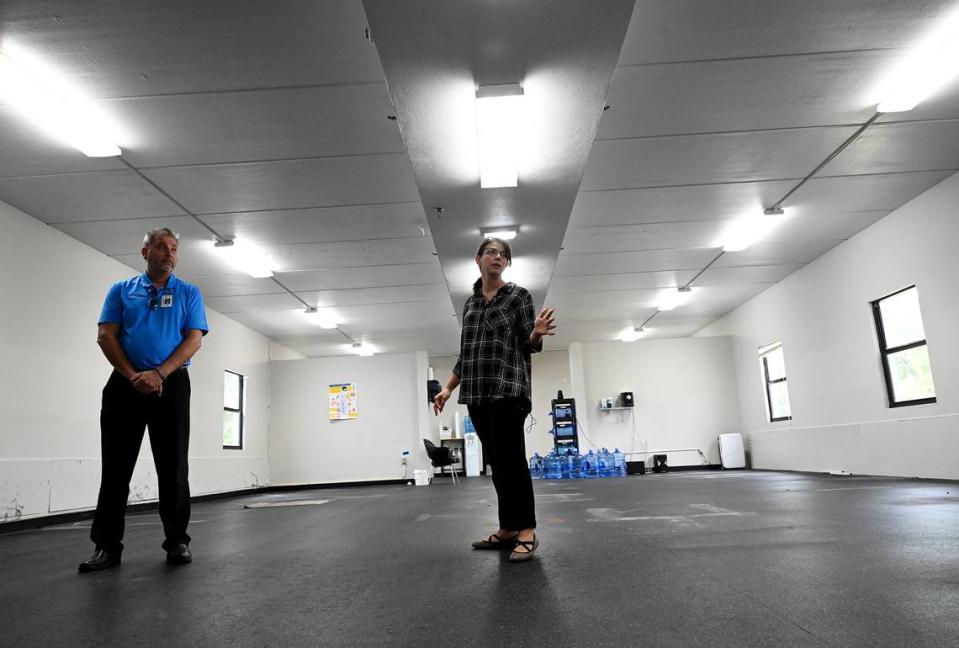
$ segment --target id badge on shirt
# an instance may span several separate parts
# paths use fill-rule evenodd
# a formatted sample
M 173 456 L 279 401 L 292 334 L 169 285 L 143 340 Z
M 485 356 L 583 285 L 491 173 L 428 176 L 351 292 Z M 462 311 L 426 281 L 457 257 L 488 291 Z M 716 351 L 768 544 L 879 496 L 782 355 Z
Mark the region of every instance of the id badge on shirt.
M 172 307 L 173 303 L 173 294 L 163 294 L 160 299 L 160 308 L 168 308 Z

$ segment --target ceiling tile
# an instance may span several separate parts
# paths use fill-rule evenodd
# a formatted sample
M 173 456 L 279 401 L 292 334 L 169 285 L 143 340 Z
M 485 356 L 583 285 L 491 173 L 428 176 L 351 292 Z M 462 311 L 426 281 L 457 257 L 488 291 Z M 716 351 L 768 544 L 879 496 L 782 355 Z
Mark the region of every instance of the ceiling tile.
M 124 99 L 107 102 L 121 124 L 134 135 L 131 144 L 123 149 L 125 158 L 137 167 L 233 162 L 380 153 L 402 153 L 404 149 L 396 123 L 387 119 L 392 110 L 385 82 L 371 84 L 197 94 Z
M 458 329 L 422 331 L 413 336 L 393 337 L 378 336 L 362 339 L 363 343 L 373 349 L 376 354 L 407 353 L 412 349 L 426 351 L 431 356 L 450 355 L 450 350 L 458 347 L 459 337 Z M 328 341 L 321 341 L 314 338 L 282 338 L 279 342 L 310 357 L 336 356 L 351 353 L 351 343 L 340 335 L 340 340 Z M 444 375 L 438 379 L 446 380 Z
M 875 113 L 875 105 L 865 101 L 882 70 L 894 63 L 894 53 L 879 51 L 865 52 L 816 54 L 804 56 L 760 58 L 621 67 L 617 69 L 607 102 L 612 108 L 604 113 L 596 140 L 645 136 L 865 123 Z
M 677 287 L 684 284 L 695 275 L 696 270 L 685 270 L 668 272 L 646 272 L 622 274 L 575 275 L 556 277 L 551 282 L 546 304 L 550 304 L 553 298 L 568 293 L 572 293 L 659 288 Z
M 266 294 L 255 294 L 235 296 L 205 296 L 205 302 L 207 306 L 227 315 L 239 312 L 250 311 L 277 311 L 303 309 L 302 304 L 293 296 L 285 292 Z
M 25 49 L 44 54 L 46 59 L 93 97 L 138 96 L 152 94 L 204 92 L 245 88 L 281 87 L 383 80 L 376 50 L 365 37 L 366 19 L 359 0 L 282 0 L 266 3 L 255 0 L 232 0 L 228 6 L 218 3 L 160 3 L 149 0 L 124 0 L 121 12 L 111 3 L 75 3 L 52 0 L 4 0 L 0 28 L 5 37 Z
M 37 175 L 74 173 L 79 172 L 122 169 L 124 164 L 115 158 L 88 158 L 78 150 L 59 141 L 48 135 L 24 117 L 11 106 L 0 104 L 0 178 L 18 178 Z
M 743 283 L 714 285 L 694 286 L 692 296 L 689 301 L 671 312 L 685 318 L 700 316 L 716 319 L 772 286 L 773 282 L 767 283 Z
M 837 127 L 680 137 L 598 141 L 594 144 L 580 191 L 735 182 L 796 178 L 802 178 L 823 160 L 856 130 L 850 128 Z
M 655 223 L 702 220 L 706 218 L 729 219 L 760 209 L 773 203 L 795 186 L 796 181 L 767 181 L 723 184 L 596 191 L 581 191 L 577 197 L 570 223 L 571 227 L 599 226 L 638 223 Z
M 429 262 L 389 265 L 354 266 L 348 264 L 340 267 L 321 270 L 280 273 L 278 275 L 284 285 L 295 292 L 384 287 L 426 285 L 442 281 L 443 277 L 439 263 L 433 257 Z
M 778 265 L 806 264 L 842 242 L 841 240 L 795 239 L 794 240 L 765 242 L 757 243 L 742 251 L 725 253 L 713 266 L 718 268 L 738 266 L 757 265 L 761 266 Z
M 432 258 L 432 244 L 430 240 L 422 237 L 399 239 L 378 239 L 347 241 L 331 243 L 309 243 L 286 245 L 263 246 L 264 250 L 273 261 L 271 267 L 277 272 L 285 273 L 304 270 L 331 269 L 362 265 L 391 265 L 426 262 Z
M 406 154 L 390 154 L 306 160 L 148 169 L 143 173 L 195 214 L 274 210 L 297 208 L 416 201 L 418 196 Z
M 573 254 L 561 253 L 556 268 L 555 277 L 605 274 L 614 274 L 672 270 L 701 269 L 715 256 L 717 250 L 710 248 L 701 249 L 659 250 L 602 254 Z
M 175 204 L 131 170 L 121 170 L 9 179 L 0 179 L 0 198 L 48 224 L 133 219 L 164 220 L 184 213 Z
M 339 345 L 350 343 L 339 331 L 332 329 L 323 329 L 311 322 L 310 318 L 302 307 L 285 310 L 249 310 L 229 314 L 230 318 L 284 345 L 284 340 L 295 339 L 308 340 L 312 342 Z M 290 347 L 296 350 L 300 350 L 295 347 Z
M 572 228 L 568 229 L 564 243 L 564 253 L 574 254 L 624 252 L 644 250 L 666 250 L 684 248 L 697 248 L 718 246 L 723 232 L 731 221 L 715 220 L 701 220 L 663 223 Z
M 182 260 L 188 259 L 204 246 L 200 239 L 207 238 L 206 245 L 212 246 L 212 238 L 205 229 L 192 218 L 184 216 L 177 217 L 153 218 L 133 220 L 117 220 L 92 222 L 60 223 L 53 227 L 107 255 L 117 257 L 126 255 L 132 257 L 124 263 L 133 263 L 134 267 L 143 268 L 143 262 L 140 252 L 145 234 L 154 228 L 165 227 L 173 230 L 180 238 L 178 249 L 178 272 L 182 271 Z
M 824 168 L 821 175 L 830 176 L 959 169 L 959 120 L 929 122 L 881 123 L 874 124 Z
M 883 211 L 872 211 L 845 213 L 829 213 L 807 210 L 789 209 L 786 214 L 785 221 L 766 237 L 766 241 L 841 240 L 847 239 L 884 217 L 889 212 Z
M 237 296 L 246 295 L 260 295 L 272 293 L 285 293 L 286 291 L 270 278 L 254 278 L 244 273 L 238 272 L 233 272 L 214 275 L 191 276 L 187 279 L 196 285 L 201 291 L 205 298 Z
M 449 292 L 445 282 L 431 285 L 382 287 L 368 288 L 347 288 L 339 290 L 331 290 L 315 292 L 302 292 L 297 295 L 313 306 L 324 308 L 331 307 L 393 303 L 405 303 L 449 300 Z
M 300 242 L 322 242 L 373 239 L 405 238 L 428 235 L 427 223 L 421 203 L 417 202 L 302 209 L 296 210 L 251 212 L 232 214 L 204 215 L 203 220 L 220 234 L 228 238 L 239 237 L 246 238 L 262 245 L 286 244 Z
M 806 0 L 799 2 L 760 0 L 733 0 L 725 2 L 703 2 L 699 0 L 673 0 L 666 2 L 639 0 L 635 7 L 620 58 L 620 65 L 709 59 L 783 55 L 802 53 L 895 48 L 907 45 L 945 15 L 951 7 L 940 0 L 858 0 L 850 2 L 838 2 L 834 0 Z
M 855 176 L 815 177 L 791 197 L 785 205 L 790 212 L 805 213 L 830 213 L 868 211 L 891 212 L 951 175 L 953 171 L 937 171 L 894 174 L 882 174 Z
M 458 327 L 448 298 L 434 301 L 373 304 L 349 306 L 338 306 L 336 309 L 338 317 L 342 319 L 342 327 L 352 335 L 371 335 L 399 330 L 414 331 L 422 327 L 441 326 Z
M 804 264 L 781 264 L 783 265 L 759 266 L 747 266 L 711 267 L 701 274 L 694 283 L 696 287 L 745 283 L 757 283 L 768 284 L 777 282 L 801 268 Z

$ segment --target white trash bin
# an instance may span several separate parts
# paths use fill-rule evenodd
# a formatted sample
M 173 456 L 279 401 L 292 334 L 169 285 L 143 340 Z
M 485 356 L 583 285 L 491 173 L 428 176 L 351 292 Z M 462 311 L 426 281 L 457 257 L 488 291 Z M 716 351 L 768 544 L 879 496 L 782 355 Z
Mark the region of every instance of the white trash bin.
M 430 483 L 427 469 L 415 469 L 413 472 L 416 487 L 417 486 L 426 486 Z

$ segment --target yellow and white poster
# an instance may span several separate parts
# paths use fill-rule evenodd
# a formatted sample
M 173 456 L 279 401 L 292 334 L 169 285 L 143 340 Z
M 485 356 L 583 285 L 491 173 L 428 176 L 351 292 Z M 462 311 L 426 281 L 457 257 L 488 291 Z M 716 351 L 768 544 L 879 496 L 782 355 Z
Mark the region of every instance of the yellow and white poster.
M 347 384 L 337 384 L 329 386 L 329 420 L 335 420 L 354 419 L 358 418 L 357 398 L 356 383 L 349 383 Z

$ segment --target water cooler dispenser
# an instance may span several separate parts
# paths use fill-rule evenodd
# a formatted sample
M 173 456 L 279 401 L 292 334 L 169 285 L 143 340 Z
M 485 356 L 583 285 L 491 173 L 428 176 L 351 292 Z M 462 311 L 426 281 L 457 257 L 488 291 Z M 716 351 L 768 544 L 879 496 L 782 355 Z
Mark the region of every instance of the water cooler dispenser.
M 482 462 L 482 447 L 479 438 L 474 429 L 468 416 L 464 418 L 464 425 L 465 431 L 463 435 L 464 441 L 464 457 L 465 473 L 467 477 L 480 475 Z

